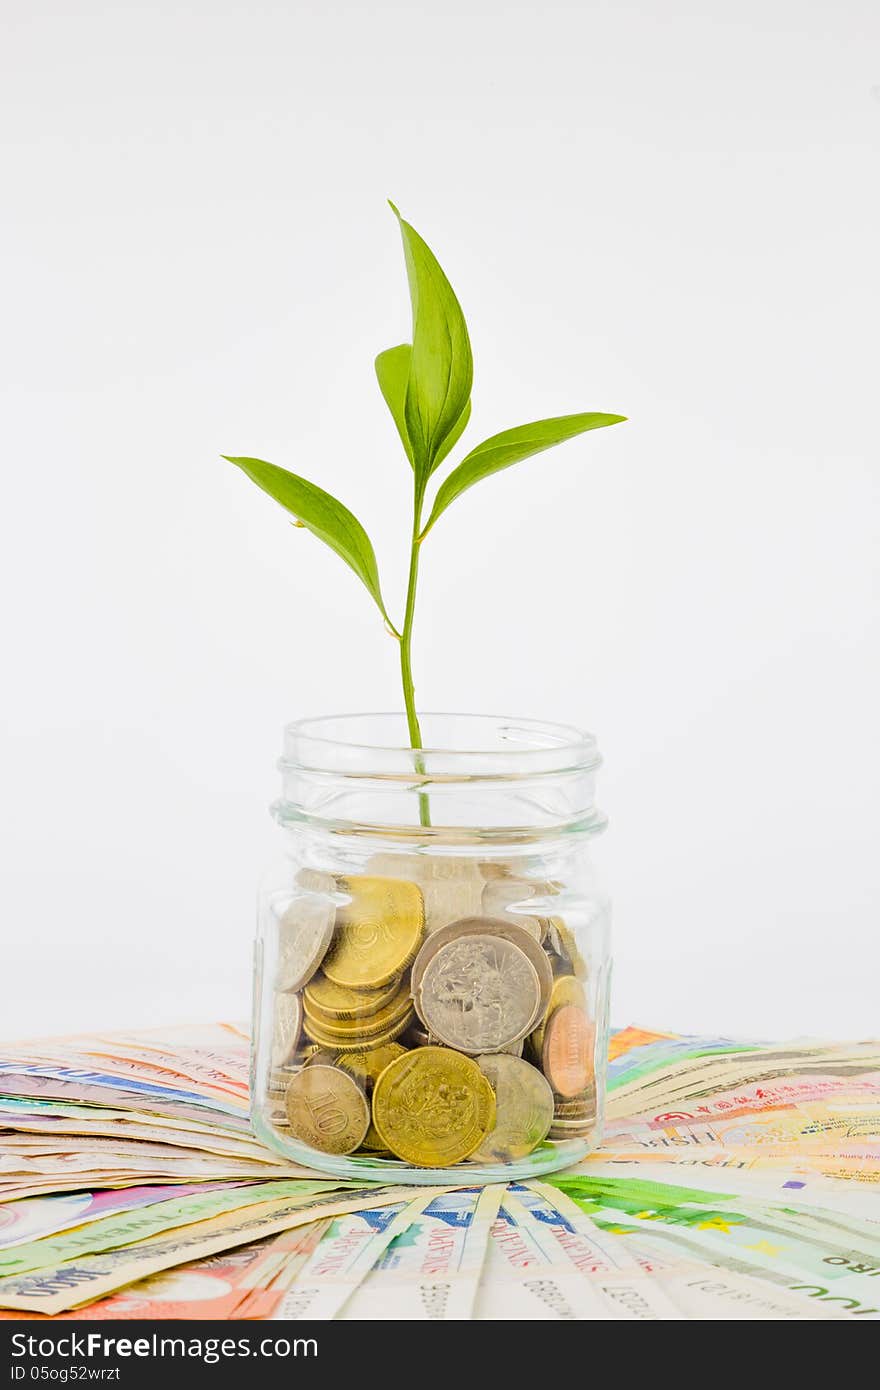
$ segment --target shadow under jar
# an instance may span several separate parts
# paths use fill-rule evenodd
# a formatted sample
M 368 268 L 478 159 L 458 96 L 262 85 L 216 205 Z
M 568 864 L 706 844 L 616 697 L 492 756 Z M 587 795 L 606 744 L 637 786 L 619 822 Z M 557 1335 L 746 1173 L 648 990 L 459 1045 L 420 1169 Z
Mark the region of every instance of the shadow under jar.
M 598 1145 L 603 1117 L 610 972 L 609 904 L 592 868 L 588 843 L 606 824 L 594 801 L 594 777 L 601 761 L 593 737 L 563 726 L 485 716 L 425 714 L 421 721 L 424 750 L 411 750 L 402 714 L 333 716 L 294 723 L 285 729 L 282 797 L 272 809 L 285 834 L 285 853 L 261 887 L 255 966 L 252 1060 L 252 1124 L 269 1147 L 304 1165 L 338 1176 L 413 1183 L 510 1181 L 568 1167 Z

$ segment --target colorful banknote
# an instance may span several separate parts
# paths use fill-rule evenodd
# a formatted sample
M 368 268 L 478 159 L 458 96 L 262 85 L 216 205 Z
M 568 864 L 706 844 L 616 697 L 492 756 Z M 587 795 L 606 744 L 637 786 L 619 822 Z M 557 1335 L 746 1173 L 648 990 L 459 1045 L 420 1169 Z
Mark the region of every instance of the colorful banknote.
M 525 1208 L 518 1205 L 505 1193 L 499 1213 L 490 1230 L 482 1276 L 476 1295 L 473 1315 L 476 1320 L 538 1320 L 542 1321 L 575 1320 L 618 1320 L 623 1314 L 609 1304 L 598 1284 L 585 1277 L 575 1266 L 558 1243 Z
M 0 1308 L 0 1317 L 337 1318 L 356 1320 L 833 1320 L 878 1318 L 880 1291 L 880 1043 L 798 1040 L 788 1043 L 659 1032 L 632 1026 L 613 1034 L 609 1051 L 609 1113 L 604 1144 L 569 1172 L 533 1183 L 468 1190 L 465 1164 L 459 1188 L 345 1187 L 264 1147 L 248 1128 L 248 1036 L 237 1024 L 221 1024 L 27 1041 L 0 1048 Z
M 53 1267 L 88 1254 L 96 1254 L 150 1239 L 157 1234 L 256 1206 L 290 1200 L 308 1202 L 350 1185 L 332 1181 L 294 1181 L 256 1184 L 246 1188 L 235 1187 L 171 1197 L 125 1213 L 114 1213 L 52 1236 L 0 1250 L 0 1285 L 10 1276 Z
M 584 1177 L 561 1181 L 566 1192 L 601 1228 L 635 1238 L 635 1245 L 663 1256 L 673 1252 L 742 1274 L 763 1278 L 808 1298 L 819 1299 L 825 1308 L 868 1319 L 880 1318 L 880 1292 L 874 1296 L 880 1274 L 880 1253 L 875 1253 L 876 1237 L 863 1233 L 855 1240 L 816 1219 L 807 1231 L 802 1221 L 793 1220 L 784 1208 L 737 1199 L 720 1203 L 702 1191 L 646 1194 L 637 1182 L 598 1182 Z
M 96 1221 L 112 1214 L 126 1212 L 168 1200 L 172 1194 L 179 1199 L 220 1190 L 231 1190 L 235 1184 L 192 1184 L 173 1187 L 157 1186 L 130 1187 L 93 1192 L 89 1191 L 24 1199 L 6 1205 L 0 1218 L 0 1251 Z
M 317 1248 L 287 1289 L 273 1315 L 274 1320 L 331 1319 L 340 1316 L 345 1306 L 390 1244 L 403 1236 L 419 1213 L 431 1199 L 432 1191 L 428 1189 L 409 1201 L 345 1214 L 334 1219 Z
M 425 1320 L 442 1321 L 471 1319 L 485 1259 L 490 1232 L 498 1214 L 505 1188 L 497 1184 L 478 1191 L 468 1189 L 442 1193 L 411 1212 L 407 1229 L 395 1236 L 341 1312 L 342 1319 L 366 1321 L 387 1316 L 391 1308 L 397 1321 Z
M 550 1234 L 558 1246 L 584 1277 L 593 1281 L 599 1288 L 609 1307 L 609 1314 L 628 1320 L 679 1320 L 682 1314 L 664 1289 L 661 1281 L 648 1262 L 640 1262 L 636 1251 L 628 1248 L 627 1243 L 610 1231 L 601 1229 L 562 1191 L 534 1181 L 527 1186 L 513 1185 L 505 1201 L 507 1210 L 516 1216 L 523 1208 Z
M 213 1255 L 324 1217 L 405 1199 L 408 1194 L 403 1189 L 384 1189 L 368 1196 L 362 1192 L 353 1197 L 331 1192 L 322 1197 L 297 1198 L 261 1204 L 245 1211 L 229 1213 L 157 1235 L 101 1254 L 90 1254 L 49 1267 L 0 1279 L 0 1308 L 42 1312 L 54 1314 L 99 1297 L 142 1278 L 196 1259 Z

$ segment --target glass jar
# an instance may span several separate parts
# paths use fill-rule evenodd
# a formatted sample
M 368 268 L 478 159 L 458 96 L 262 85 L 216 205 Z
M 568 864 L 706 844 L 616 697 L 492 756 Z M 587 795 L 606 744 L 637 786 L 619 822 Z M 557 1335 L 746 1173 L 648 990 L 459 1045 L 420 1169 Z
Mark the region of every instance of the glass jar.
M 594 802 L 594 778 L 601 761 L 593 737 L 570 728 L 531 721 L 467 715 L 423 715 L 423 751 L 410 749 L 402 714 L 335 716 L 296 722 L 285 729 L 281 797 L 272 810 L 285 835 L 285 854 L 261 887 L 255 960 L 251 1121 L 264 1143 L 297 1163 L 341 1177 L 420 1183 L 508 1181 L 541 1175 L 574 1164 L 599 1143 L 603 1116 L 610 973 L 610 905 L 593 871 L 588 843 L 607 823 Z

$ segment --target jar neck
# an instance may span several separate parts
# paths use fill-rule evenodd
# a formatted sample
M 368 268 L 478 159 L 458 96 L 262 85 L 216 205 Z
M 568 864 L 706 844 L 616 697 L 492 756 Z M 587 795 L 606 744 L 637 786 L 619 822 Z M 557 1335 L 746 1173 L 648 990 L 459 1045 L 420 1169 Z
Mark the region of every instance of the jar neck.
M 406 747 L 402 715 L 361 715 L 302 721 L 287 727 L 281 761 L 282 796 L 273 806 L 274 817 L 284 826 L 306 826 L 343 836 L 462 848 L 472 845 L 537 843 L 564 837 L 597 834 L 607 822 L 595 803 L 595 777 L 601 761 L 594 738 L 563 726 L 483 716 L 423 715 L 424 750 Z

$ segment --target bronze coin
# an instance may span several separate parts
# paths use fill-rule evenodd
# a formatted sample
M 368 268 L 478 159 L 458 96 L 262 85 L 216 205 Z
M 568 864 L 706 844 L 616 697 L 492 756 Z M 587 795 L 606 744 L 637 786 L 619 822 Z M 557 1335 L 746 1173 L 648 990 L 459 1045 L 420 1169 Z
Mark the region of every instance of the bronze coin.
M 287 1113 L 292 1133 L 304 1143 L 325 1153 L 339 1155 L 351 1153 L 362 1144 L 370 1123 L 370 1109 L 363 1091 L 354 1078 L 335 1066 L 312 1064 L 302 1069 L 291 1081 L 287 1089 L 286 1102 Z
M 575 1004 L 565 1003 L 550 1016 L 544 1031 L 542 1054 L 543 1070 L 555 1093 L 565 1098 L 575 1097 L 586 1089 L 593 1076 L 593 1051 L 595 1040 L 595 1028 L 583 1010 Z

